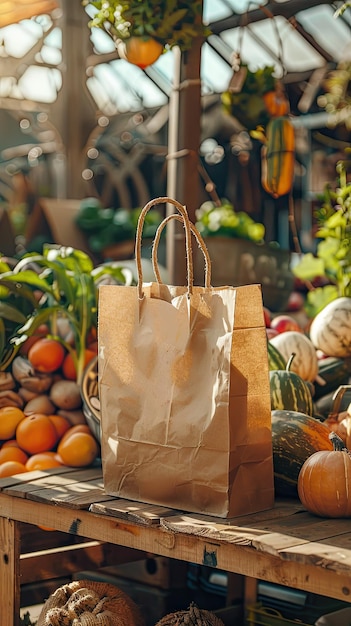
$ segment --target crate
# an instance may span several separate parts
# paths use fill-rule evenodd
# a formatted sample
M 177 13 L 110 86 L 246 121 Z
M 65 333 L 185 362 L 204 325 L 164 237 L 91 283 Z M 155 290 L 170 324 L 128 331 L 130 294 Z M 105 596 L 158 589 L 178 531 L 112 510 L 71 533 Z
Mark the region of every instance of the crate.
M 165 557 L 160 557 L 149 554 L 148 558 L 129 563 L 125 563 L 111 567 L 107 567 L 103 570 L 106 574 L 167 590 L 173 589 L 184 588 L 187 586 L 187 562 L 175 560 Z
M 294 278 L 290 268 L 290 251 L 272 247 L 267 244 L 258 244 L 248 240 L 216 236 L 204 238 L 212 264 L 212 276 L 211 285 L 216 286 L 227 285 L 238 286 L 257 283 L 262 285 L 263 304 L 273 312 L 284 311 L 294 284 Z M 203 258 L 199 247 L 194 247 L 194 284 L 203 284 Z
M 246 626 L 287 626 L 285 625 L 314 626 L 310 623 L 303 622 L 299 619 L 295 620 L 291 620 L 284 617 L 277 609 L 265 606 L 260 603 L 247 606 L 246 622 Z

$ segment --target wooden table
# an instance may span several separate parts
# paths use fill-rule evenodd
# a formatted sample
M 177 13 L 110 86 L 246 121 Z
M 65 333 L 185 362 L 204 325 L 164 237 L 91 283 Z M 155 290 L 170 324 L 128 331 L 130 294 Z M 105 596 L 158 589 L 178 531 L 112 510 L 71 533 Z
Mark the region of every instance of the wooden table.
M 77 471 L 67 468 L 45 472 L 39 471 L 0 480 L 0 591 L 1 625 L 18 625 L 21 574 L 24 566 L 21 560 L 20 527 L 22 523 L 40 525 L 92 540 L 142 552 L 209 566 L 237 574 L 249 581 L 264 580 L 345 601 L 351 603 L 351 520 L 333 520 L 316 518 L 305 511 L 298 500 L 278 500 L 272 510 L 229 520 L 187 514 L 166 508 L 143 504 L 110 497 L 104 494 L 101 467 Z

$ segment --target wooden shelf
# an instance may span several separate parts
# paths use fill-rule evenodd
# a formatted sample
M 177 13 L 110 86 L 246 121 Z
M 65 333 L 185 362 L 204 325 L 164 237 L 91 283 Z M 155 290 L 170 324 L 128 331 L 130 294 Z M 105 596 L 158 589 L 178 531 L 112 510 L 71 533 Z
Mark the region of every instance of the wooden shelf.
M 166 508 L 109 497 L 104 493 L 101 469 L 75 470 L 64 468 L 58 473 L 34 472 L 0 480 L 0 532 L 1 540 L 0 579 L 0 596 L 3 623 L 18 625 L 21 572 L 27 581 L 30 576 L 30 562 L 39 568 L 39 576 L 45 575 L 45 562 L 37 555 L 24 556 L 21 547 L 21 529 L 23 523 L 50 527 L 73 538 L 89 540 L 90 557 L 85 556 L 94 566 L 106 562 L 104 549 L 98 543 L 115 545 L 114 556 L 122 560 L 140 558 L 146 553 L 213 567 L 245 577 L 249 580 L 260 579 L 351 603 L 351 529 L 349 520 L 317 518 L 306 512 L 298 500 L 279 500 L 271 510 L 232 519 L 222 519 L 186 513 Z M 58 562 L 57 575 L 73 567 L 61 559 L 61 549 L 57 548 L 60 558 L 51 559 L 53 565 Z M 78 568 L 83 564 L 83 560 L 76 560 Z M 70 548 L 77 556 L 76 548 Z M 252 591 L 250 601 L 254 600 Z M 250 583 L 247 588 L 254 588 Z

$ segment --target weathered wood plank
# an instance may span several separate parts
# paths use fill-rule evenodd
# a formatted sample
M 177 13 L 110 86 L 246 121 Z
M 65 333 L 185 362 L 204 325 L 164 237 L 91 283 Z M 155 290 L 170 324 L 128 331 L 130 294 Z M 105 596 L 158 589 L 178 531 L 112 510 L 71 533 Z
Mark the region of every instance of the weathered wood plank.
M 72 494 L 76 491 L 78 497 L 82 492 L 86 492 L 90 489 L 96 489 L 103 490 L 103 484 L 100 468 L 90 468 L 83 472 L 72 471 L 70 467 L 70 471 L 61 473 L 57 475 L 47 472 L 42 472 L 40 475 L 33 478 L 29 477 L 27 483 L 20 479 L 3 488 L 3 491 L 9 495 L 34 499 L 38 499 L 46 501 L 50 499 L 49 491 L 52 491 L 52 496 L 62 494 Z M 33 497 L 36 493 L 36 498 Z
M 26 484 L 31 481 L 46 477 L 51 475 L 56 476 L 60 474 L 68 473 L 72 471 L 73 468 L 63 467 L 61 468 L 55 468 L 43 471 L 44 470 L 36 470 L 15 475 L 10 477 L 0 478 L 0 492 L 13 486 Z M 14 494 L 21 497 L 20 490 L 19 492 Z M 24 493 L 22 496 L 25 497 Z
M 107 502 L 98 503 L 94 502 L 90 507 L 90 511 L 95 513 L 117 517 L 122 519 L 126 519 L 139 524 L 146 525 L 160 525 L 160 519 L 165 516 L 179 515 L 179 511 L 174 510 L 167 507 L 153 505 L 121 499 L 115 499 Z

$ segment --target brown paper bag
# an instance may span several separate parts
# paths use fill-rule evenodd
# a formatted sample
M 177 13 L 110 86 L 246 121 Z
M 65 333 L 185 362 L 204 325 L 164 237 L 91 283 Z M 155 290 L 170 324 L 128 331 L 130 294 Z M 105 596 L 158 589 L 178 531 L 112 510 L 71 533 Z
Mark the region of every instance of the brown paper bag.
M 98 374 L 102 432 L 101 437 L 104 486 L 108 494 L 138 501 L 171 507 L 181 510 L 223 517 L 232 517 L 271 508 L 274 502 L 270 398 L 266 335 L 260 286 L 212 288 L 210 284 L 210 262 L 205 250 L 206 279 L 204 287 L 193 286 L 192 267 L 191 227 L 185 208 L 176 201 L 168 198 L 158 198 L 148 203 L 141 212 L 136 237 L 137 286 L 101 286 L 99 292 L 99 313 L 98 336 L 99 347 Z M 188 275 L 188 286 L 169 286 L 161 283 L 153 254 L 156 282 L 143 284 L 140 254 L 142 226 L 147 211 L 157 203 L 173 203 L 184 220 Z M 197 238 L 204 247 L 203 241 L 197 232 Z

